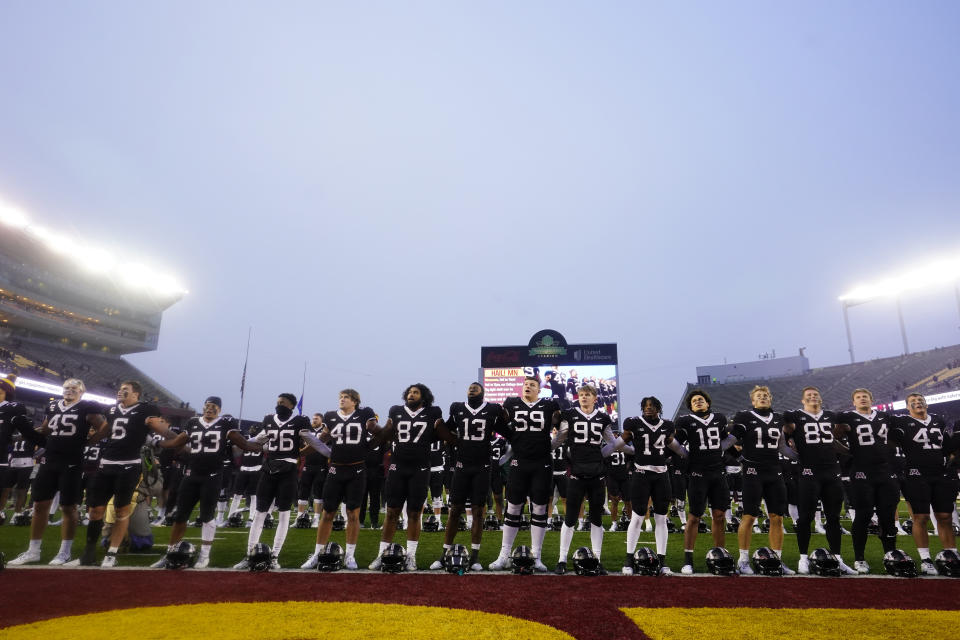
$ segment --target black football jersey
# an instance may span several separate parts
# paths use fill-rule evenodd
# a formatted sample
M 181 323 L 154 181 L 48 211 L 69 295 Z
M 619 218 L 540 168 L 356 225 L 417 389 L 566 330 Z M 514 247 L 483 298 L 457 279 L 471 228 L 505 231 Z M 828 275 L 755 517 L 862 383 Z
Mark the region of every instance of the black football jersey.
M 83 450 L 91 428 L 87 422 L 88 415 L 101 415 L 105 412 L 102 406 L 87 400 L 80 400 L 69 406 L 65 405 L 63 400 L 55 400 L 50 402 L 45 412 L 47 424 L 51 431 L 47 436 L 44 457 L 46 461 L 71 465 L 80 464 L 83 456 Z
M 850 430 L 846 435 L 846 440 L 852 460 L 851 470 L 855 471 L 874 472 L 889 472 L 892 468 L 893 449 L 888 442 L 891 418 L 888 413 L 880 411 L 873 411 L 869 414 L 865 415 L 855 411 L 842 412 L 837 417 L 837 422 L 849 425 Z
M 507 441 L 502 436 L 498 436 L 491 441 L 490 448 L 490 460 L 492 465 L 499 466 L 499 460 L 506 453 Z
M 596 408 L 588 415 L 578 408 L 563 411 L 561 420 L 567 425 L 566 443 L 569 458 L 571 474 L 580 477 L 594 477 L 602 475 L 604 471 L 604 459 L 601 453 L 603 445 L 614 438 L 611 425 L 612 421 L 609 415 Z
M 835 446 L 834 425 L 838 422 L 834 412 L 824 410 L 815 415 L 802 410 L 784 412 L 783 417 L 784 424 L 792 423 L 796 427 L 790 436 L 797 450 L 799 463 L 802 468 L 816 469 L 839 468 L 838 452 Z
M 551 458 L 552 422 L 554 414 L 559 411 L 559 406 L 554 399 L 541 398 L 531 404 L 518 397 L 511 397 L 504 402 L 503 406 L 508 416 L 508 421 L 504 427 L 504 435 L 509 440 L 513 450 L 513 458 L 520 460 L 528 460 L 547 463 Z
M 146 422 L 148 418 L 161 416 L 156 406 L 145 402 L 140 402 L 126 408 L 119 403 L 108 410 L 105 416 L 110 425 L 110 432 L 104 443 L 101 455 L 101 464 L 107 464 L 113 462 L 135 462 L 140 460 L 140 450 L 151 431 Z
M 17 416 L 26 416 L 26 407 L 20 403 L 3 401 L 5 402 L 0 402 L 0 464 L 6 464 L 7 460 L 7 452 L 13 439 L 13 435 L 17 430 L 13 423 Z
M 212 475 L 220 472 L 223 467 L 223 460 L 232 456 L 232 446 L 227 435 L 232 431 L 239 431 L 236 423 L 233 419 L 222 416 L 209 423 L 201 416 L 188 419 L 183 431 L 187 434 L 188 474 L 193 475 Z
M 311 446 L 307 446 L 303 458 L 304 466 L 313 469 L 320 469 L 328 467 L 328 458 L 315 449 Z M 323 427 L 316 429 L 311 429 L 313 436 L 319 438 L 322 428 Z
M 11 461 L 15 458 L 32 458 L 36 452 L 37 446 L 36 444 L 22 437 L 14 438 L 10 447 L 10 452 L 9 456 Z
M 897 441 L 905 456 L 904 465 L 908 472 L 913 469 L 925 474 L 939 474 L 943 472 L 949 447 L 945 448 L 948 443 L 947 429 L 944 420 L 938 415 L 929 414 L 926 421 L 920 421 L 908 415 L 893 416 L 890 436 Z
M 500 404 L 483 402 L 476 410 L 463 402 L 451 403 L 447 423 L 449 430 L 457 435 L 456 452 L 456 461 L 465 466 L 485 466 L 490 463 L 491 453 L 491 444 L 502 423 L 503 411 Z
M 745 462 L 760 467 L 775 468 L 779 466 L 779 452 L 780 440 L 783 436 L 782 428 L 783 424 L 782 415 L 771 412 L 765 416 L 751 410 L 738 412 L 734 417 L 731 432 L 739 440 L 742 447 L 741 456 Z
M 442 470 L 446 463 L 446 451 L 445 444 L 442 440 L 436 439 L 430 444 L 430 456 L 429 463 L 431 470 L 437 471 Z
M 566 473 L 569 467 L 569 461 L 568 448 L 566 444 L 563 444 L 553 449 L 552 456 L 553 473 L 556 474 Z
M 360 407 L 349 415 L 343 416 L 336 410 L 325 413 L 323 417 L 323 423 L 330 431 L 331 440 L 327 443 L 331 449 L 330 463 L 335 464 L 354 464 L 364 462 L 367 452 L 370 447 L 370 435 L 366 428 L 368 420 L 376 420 L 375 412 L 370 407 Z
M 83 473 L 88 474 L 97 472 L 100 466 L 103 448 L 106 442 L 106 438 L 97 442 L 92 443 L 85 446 L 83 451 L 82 468 Z
M 244 450 L 241 454 L 240 465 L 242 470 L 252 471 L 254 466 L 259 470 L 263 460 L 263 455 L 262 451 L 250 450 Z
M 675 427 L 672 421 L 659 419 L 657 423 L 651 424 L 641 417 L 629 417 L 624 422 L 624 432 L 632 432 L 632 444 L 635 452 L 634 462 L 635 466 L 667 466 L 670 452 L 667 448 L 667 438 L 675 434 Z
M 692 414 L 683 416 L 677 419 L 675 423 L 677 440 L 687 448 L 688 452 L 687 469 L 691 471 L 718 471 L 724 467 L 723 452 L 721 444 L 728 434 L 727 418 L 722 414 L 711 413 L 702 418 Z
M 263 445 L 263 463 L 272 471 L 286 470 L 286 467 L 276 467 L 275 463 L 284 462 L 296 465 L 299 458 L 299 451 L 303 444 L 299 432 L 305 429 L 311 429 L 310 419 L 302 415 L 292 415 L 285 420 L 281 420 L 276 414 L 268 414 L 263 419 L 258 434 L 266 432 L 270 437 Z
M 406 405 L 396 405 L 390 408 L 389 417 L 392 422 L 394 430 L 393 437 L 393 450 L 390 463 L 405 467 L 429 468 L 431 463 L 430 448 L 432 443 L 438 439 L 435 429 L 435 425 L 438 420 L 442 420 L 442 410 L 438 407 L 421 407 L 416 411 L 411 411 Z
M 633 464 L 633 456 L 622 449 L 618 451 L 614 451 L 606 458 L 607 472 L 611 475 L 619 478 L 625 476 L 628 472 L 629 465 Z

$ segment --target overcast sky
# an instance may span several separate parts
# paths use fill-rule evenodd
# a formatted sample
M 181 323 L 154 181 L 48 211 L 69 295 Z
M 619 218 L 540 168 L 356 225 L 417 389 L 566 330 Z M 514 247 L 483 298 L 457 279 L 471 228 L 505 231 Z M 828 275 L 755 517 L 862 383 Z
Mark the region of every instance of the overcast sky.
M 381 414 L 415 380 L 432 386 L 441 406 L 461 398 L 476 375 L 481 345 L 524 344 L 537 329 L 556 328 L 572 342 L 618 342 L 624 413 L 637 413 L 640 396 L 656 394 L 671 412 L 697 365 L 752 360 L 763 351 L 792 356 L 803 346 L 814 367 L 848 362 L 839 296 L 847 289 L 933 257 L 960 251 L 960 6 L 957 2 L 713 2 L 365 2 L 361 3 L 121 2 L 0 2 L 0 197 L 19 205 L 38 222 L 144 259 L 177 275 L 190 293 L 164 315 L 159 350 L 130 360 L 197 407 L 208 394 L 223 395 L 226 411 L 236 414 L 247 329 L 253 327 L 244 416 L 270 412 L 278 392 L 298 392 L 307 360 L 306 410 L 333 409 L 338 389 L 350 386 Z M 903 299 L 911 350 L 960 343 L 958 304 L 950 288 Z M 897 355 L 902 349 L 894 305 L 876 302 L 850 310 L 857 359 Z

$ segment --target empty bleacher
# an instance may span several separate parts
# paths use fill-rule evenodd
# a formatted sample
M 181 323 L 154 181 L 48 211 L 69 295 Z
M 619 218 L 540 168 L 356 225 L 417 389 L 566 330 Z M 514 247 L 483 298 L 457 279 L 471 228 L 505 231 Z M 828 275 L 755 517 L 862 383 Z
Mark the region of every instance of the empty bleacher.
M 813 369 L 804 375 L 705 385 L 687 384 L 683 395 L 693 388 L 702 387 L 711 395 L 714 410 L 728 415 L 749 407 L 749 391 L 756 385 L 761 384 L 770 387 L 776 408 L 785 409 L 799 406 L 802 388 L 814 385 L 821 390 L 825 407 L 831 409 L 845 409 L 850 407 L 852 390 L 861 386 L 871 390 L 877 403 L 889 403 L 903 399 L 910 393 L 932 394 L 960 388 L 960 344 L 917 353 L 856 363 Z M 686 406 L 680 406 L 677 413 L 686 412 Z

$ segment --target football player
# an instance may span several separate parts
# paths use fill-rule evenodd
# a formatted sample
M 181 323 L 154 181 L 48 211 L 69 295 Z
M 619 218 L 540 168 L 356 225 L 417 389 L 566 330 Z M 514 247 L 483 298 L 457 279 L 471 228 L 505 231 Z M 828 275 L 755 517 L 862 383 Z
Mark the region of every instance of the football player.
M 687 395 L 685 403 L 691 413 L 676 419 L 676 439 L 688 449 L 688 481 L 689 511 L 684 532 L 684 564 L 680 572 L 688 575 L 693 573 L 693 555 L 701 516 L 709 503 L 712 519 L 711 533 L 715 547 L 725 548 L 725 513 L 730 504 L 730 493 L 725 474 L 723 452 L 725 447 L 730 448 L 736 439 L 728 435 L 727 418 L 722 414 L 710 412 L 711 400 L 709 395 L 701 389 L 693 389 Z
M 11 488 L 16 490 L 15 513 L 20 513 L 24 507 L 26 499 L 26 489 L 33 466 L 33 451 L 44 439 L 33 431 L 31 422 L 26 414 L 26 407 L 14 401 L 16 376 L 11 375 L 0 379 L 0 524 L 3 524 L 3 510 L 6 506 Z M 7 455 L 8 449 L 12 450 L 8 461 Z M 18 433 L 20 437 L 15 440 L 13 436 Z
M 314 515 L 313 527 L 318 525 L 322 502 L 322 489 L 327 473 L 328 459 L 305 442 L 300 452 L 303 462 L 303 466 L 299 479 L 298 505 L 297 505 L 298 515 L 306 513 L 309 505 L 309 500 L 313 499 Z M 311 429 L 314 437 L 319 437 L 322 429 L 322 413 L 315 413 L 311 420 Z
M 492 505 L 498 522 L 502 524 L 504 511 L 503 498 L 504 489 L 506 482 L 506 472 L 505 463 L 501 462 L 507 453 L 508 445 L 506 440 L 497 432 L 491 444 L 491 455 L 490 494 L 492 497 Z M 489 506 L 490 500 L 487 501 Z
M 86 547 L 79 563 L 88 567 L 95 563 L 97 546 L 104 523 L 104 516 L 108 502 L 112 499 L 115 511 L 115 521 L 110 533 L 109 548 L 101 564 L 102 567 L 114 567 L 117 561 L 116 555 L 126 534 L 132 509 L 131 503 L 133 495 L 141 479 L 142 468 L 141 449 L 152 431 L 167 440 L 175 437 L 156 406 L 148 402 L 141 402 L 142 386 L 135 379 L 121 382 L 117 395 L 118 403 L 108 410 L 105 423 L 93 437 L 105 439 L 100 451 L 99 471 L 95 476 L 88 491 L 87 500 L 89 522 L 86 534 Z
M 259 541 L 265 521 L 272 504 L 276 504 L 278 515 L 271 553 L 271 568 L 280 569 L 278 558 L 288 532 L 292 505 L 297 492 L 297 475 L 300 449 L 302 445 L 301 431 L 310 432 L 311 421 L 305 416 L 293 414 L 298 402 L 296 396 L 290 393 L 282 393 L 278 396 L 274 414 L 265 415 L 259 433 L 253 438 L 263 445 L 264 456 L 256 491 L 257 505 L 248 536 L 247 555 Z M 234 568 L 246 569 L 247 556 Z
M 614 436 L 611 417 L 597 406 L 598 393 L 593 386 L 583 384 L 578 391 L 579 406 L 563 411 L 556 444 L 567 442 L 570 468 L 564 523 L 561 527 L 559 557 L 555 573 L 566 574 L 566 563 L 577 521 L 585 496 L 589 506 L 590 534 L 592 550 L 598 561 L 601 557 L 603 533 L 602 521 L 605 499 L 604 459 L 612 453 L 616 447 L 623 448 L 624 440 Z M 601 564 L 601 575 L 606 573 Z
M 780 468 L 779 454 L 796 459 L 797 453 L 789 448 L 783 435 L 783 418 L 772 410 L 772 394 L 767 386 L 756 386 L 749 392 L 752 410 L 739 412 L 734 416 L 731 431 L 741 445 L 743 517 L 738 530 L 739 554 L 738 570 L 741 574 L 749 575 L 754 573 L 750 565 L 750 547 L 754 522 L 760 516 L 760 501 L 765 502 L 770 521 L 769 545 L 779 557 L 782 553 L 783 535 L 783 515 L 786 510 L 786 489 Z M 784 573 L 794 573 L 784 565 Z
M 955 536 L 951 524 L 951 516 L 957 497 L 957 473 L 946 468 L 946 462 L 950 455 L 960 444 L 960 439 L 955 433 L 951 438 L 943 418 L 928 413 L 925 396 L 913 392 L 905 398 L 909 415 L 892 417 L 892 427 L 889 433 L 890 439 L 901 447 L 905 456 L 906 477 L 903 489 L 904 496 L 909 503 L 913 514 L 913 525 L 912 532 L 921 561 L 921 567 L 927 575 L 938 575 L 937 570 L 930 556 L 927 526 L 930 510 L 932 506 L 938 525 L 937 532 L 944 550 L 956 550 Z
M 191 513 L 199 502 L 199 518 L 201 522 L 201 547 L 194 568 L 206 568 L 209 564 L 209 556 L 216 531 L 215 513 L 222 480 L 223 459 L 232 456 L 232 445 L 246 451 L 259 451 L 263 447 L 260 443 L 243 438 L 234 419 L 220 415 L 222 402 L 219 397 L 210 396 L 203 402 L 202 416 L 190 418 L 181 432 L 172 439 L 159 442 L 158 447 L 167 450 L 176 450 L 185 446 L 189 455 L 176 497 L 175 517 L 170 535 L 168 551 L 172 550 L 183 538 Z M 167 567 L 166 555 L 151 566 L 155 568 Z
M 617 531 L 621 500 L 623 503 L 623 512 L 629 520 L 632 514 L 629 492 L 629 471 L 632 466 L 634 451 L 632 445 L 625 445 L 622 450 L 615 450 L 605 459 L 606 467 L 605 477 L 611 518 L 610 532 Z M 620 436 L 619 432 L 615 431 L 616 436 Z M 613 427 L 616 431 L 616 423 Z
M 798 512 L 796 531 L 799 552 L 798 573 L 809 574 L 809 561 L 808 554 L 812 523 L 818 500 L 822 503 L 826 526 L 826 535 L 829 549 L 838 559 L 841 571 L 846 574 L 857 573 L 844 563 L 841 556 L 841 537 L 840 514 L 843 503 L 843 491 L 836 439 L 833 432 L 838 419 L 834 412 L 823 409 L 820 391 L 815 387 L 805 387 L 801 392 L 802 410 L 786 412 L 783 416 L 783 434 L 791 436 L 797 450 L 800 472 L 797 486 Z M 771 530 L 775 527 L 771 517 Z
M 45 450 L 33 482 L 32 493 L 34 503 L 29 548 L 8 564 L 19 565 L 40 561 L 43 532 L 46 528 L 53 498 L 59 491 L 61 509 L 63 516 L 61 524 L 61 547 L 49 564 L 62 565 L 69 562 L 78 519 L 78 504 L 82 493 L 81 468 L 84 445 L 92 441 L 90 431 L 97 431 L 106 423 L 101 407 L 94 402 L 81 399 L 86 389 L 82 380 L 71 378 L 63 382 L 63 399 L 51 401 L 47 407 L 44 419 L 38 430 L 45 438 Z
M 384 490 L 387 508 L 378 555 L 370 564 L 369 569 L 378 570 L 381 565 L 381 555 L 392 542 L 403 507 L 407 505 L 408 518 L 406 556 L 407 570 L 416 571 L 416 555 L 421 529 L 421 515 L 427 496 L 430 477 L 430 447 L 435 440 L 442 440 L 452 444 L 454 438 L 443 421 L 441 408 L 433 406 L 434 396 L 426 385 L 418 383 L 406 388 L 402 396 L 404 404 L 390 407 L 387 421 L 382 430 L 375 428 L 373 432 L 381 442 L 394 442 Z
M 630 486 L 631 503 L 634 507 L 626 538 L 626 558 L 622 572 L 628 575 L 633 573 L 633 556 L 640 534 L 646 508 L 638 512 L 636 506 L 645 505 L 652 499 L 655 524 L 654 528 L 656 552 L 659 557 L 662 575 L 669 575 L 673 572 L 665 563 L 668 538 L 667 515 L 671 498 L 671 481 L 667 470 L 669 450 L 684 458 L 688 453 L 675 439 L 675 427 L 672 421 L 661 419 L 662 405 L 656 397 L 651 396 L 641 399 L 642 417 L 631 417 L 624 420 L 623 431 L 620 439 L 634 446 L 634 471 Z
M 560 422 L 560 407 L 553 398 L 540 398 L 540 383 L 538 378 L 529 375 L 523 382 L 522 397 L 510 397 L 504 403 L 506 418 L 501 433 L 510 444 L 512 451 L 506 489 L 507 497 L 507 506 L 503 529 L 501 552 L 496 560 L 488 566 L 492 570 L 504 570 L 508 565 L 513 543 L 519 530 L 522 510 L 528 496 L 531 503 L 531 553 L 534 558 L 534 570 L 541 572 L 548 571 L 541 559 L 542 545 L 547 525 L 547 514 L 552 486 L 551 432 Z
M 892 466 L 893 450 L 888 443 L 889 431 L 892 422 L 888 412 L 873 410 L 873 395 L 867 388 L 857 388 L 852 394 L 854 411 L 843 412 L 837 417 L 838 423 L 835 427 L 835 434 L 846 442 L 851 455 L 851 501 L 855 511 L 852 533 L 855 560 L 854 569 L 862 575 L 871 572 L 865 558 L 865 548 L 868 536 L 868 527 L 875 510 L 880 528 L 880 536 L 884 552 L 893 550 L 896 545 L 896 534 L 895 517 L 900 495 L 898 480 Z
M 228 516 L 228 520 L 241 511 L 240 507 L 242 500 L 246 497 L 248 510 L 248 527 L 251 523 L 256 510 L 256 488 L 262 466 L 263 458 L 262 449 L 243 450 L 240 457 L 240 467 L 234 478 L 233 495 Z
M 470 571 L 482 570 L 478 557 L 483 531 L 483 515 L 490 486 L 491 464 L 491 444 L 503 421 L 503 410 L 499 404 L 484 402 L 484 388 L 476 381 L 467 388 L 467 402 L 455 402 L 451 404 L 447 424 L 448 431 L 456 435 L 455 458 L 449 514 L 443 547 L 445 554 L 431 565 L 430 569 L 440 569 L 447 550 L 452 547 L 458 528 L 457 524 L 468 500 L 472 509 Z
M 366 473 L 365 458 L 370 447 L 371 431 L 378 428 L 376 413 L 370 407 L 360 407 L 360 395 L 355 389 L 343 389 L 339 395 L 339 410 L 324 413 L 320 440 L 325 440 L 330 450 L 330 466 L 323 490 L 322 499 L 323 514 L 317 529 L 315 552 L 300 567 L 306 569 L 315 569 L 318 563 L 320 553 L 327 543 L 332 530 L 334 515 L 344 501 L 347 510 L 346 543 L 344 566 L 348 569 L 358 569 L 355 553 L 359 531 L 359 513 L 366 485 Z M 305 439 L 315 446 L 311 438 Z

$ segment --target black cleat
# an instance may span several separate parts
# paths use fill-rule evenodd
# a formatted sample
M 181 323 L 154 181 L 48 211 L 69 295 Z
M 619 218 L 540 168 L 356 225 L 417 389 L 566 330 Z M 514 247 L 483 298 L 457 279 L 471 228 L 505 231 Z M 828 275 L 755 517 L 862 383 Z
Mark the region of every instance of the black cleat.
M 555 575 L 562 575 L 566 574 L 567 570 L 565 561 L 558 562 L 554 571 Z

